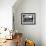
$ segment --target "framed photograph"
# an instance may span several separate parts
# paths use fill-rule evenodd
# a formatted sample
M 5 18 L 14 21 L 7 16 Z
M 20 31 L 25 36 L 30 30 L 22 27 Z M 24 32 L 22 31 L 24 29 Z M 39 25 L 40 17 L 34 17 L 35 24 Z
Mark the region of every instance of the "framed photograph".
M 26 25 L 32 25 L 36 24 L 36 13 L 21 13 L 21 24 Z

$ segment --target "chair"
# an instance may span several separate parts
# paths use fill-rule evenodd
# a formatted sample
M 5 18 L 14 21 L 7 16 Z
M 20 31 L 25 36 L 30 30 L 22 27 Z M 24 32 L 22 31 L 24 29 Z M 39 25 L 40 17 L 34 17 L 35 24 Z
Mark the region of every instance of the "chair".
M 35 43 L 31 40 L 26 40 L 25 42 L 25 46 L 35 46 Z
M 15 38 L 16 46 L 21 46 L 22 44 L 22 33 L 15 33 Z

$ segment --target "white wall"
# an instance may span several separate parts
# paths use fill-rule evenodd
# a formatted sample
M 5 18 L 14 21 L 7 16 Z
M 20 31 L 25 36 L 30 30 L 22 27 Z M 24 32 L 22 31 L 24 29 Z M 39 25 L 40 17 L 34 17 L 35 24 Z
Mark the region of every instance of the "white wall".
M 17 0 L 0 0 L 0 27 L 6 27 L 10 29 L 12 28 L 12 7 L 16 1 Z
M 15 26 L 15 30 L 19 30 L 18 31 L 23 33 L 25 38 L 28 37 L 26 38 L 31 39 L 35 41 L 36 46 L 41 46 L 41 31 L 40 18 L 41 20 L 40 15 L 41 5 L 41 1 L 39 0 L 24 0 L 21 2 L 20 3 L 21 0 L 20 1 L 18 0 L 19 4 L 17 3 L 15 3 L 14 7 L 13 5 L 13 10 L 15 22 L 14 21 Z M 21 13 L 36 13 L 36 25 L 21 25 Z M 16 5 L 17 5 L 17 6 L 16 7 Z
M 41 3 L 41 37 L 42 39 L 41 38 L 42 42 L 42 46 L 46 46 L 46 0 L 42 0 Z

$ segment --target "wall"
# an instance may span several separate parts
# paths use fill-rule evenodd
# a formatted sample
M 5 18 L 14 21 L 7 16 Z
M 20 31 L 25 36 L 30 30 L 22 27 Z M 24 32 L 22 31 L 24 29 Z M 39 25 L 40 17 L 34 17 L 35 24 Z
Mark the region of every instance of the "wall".
M 15 5 L 13 7 L 14 20 L 16 21 L 14 23 L 15 24 L 15 30 L 18 30 L 18 32 L 22 32 L 23 33 L 23 36 L 25 38 L 31 39 L 35 41 L 36 46 L 41 46 L 41 25 L 40 25 L 40 20 L 41 18 L 40 18 L 41 1 L 40 0 L 23 0 L 23 1 L 22 0 L 18 0 L 18 2 L 15 3 Z M 36 13 L 36 25 L 21 25 L 21 13 Z M 18 3 L 18 2 L 20 2 Z
M 42 46 L 46 46 L 46 0 L 42 0 L 41 3 L 41 37 L 42 39 L 41 38 L 42 42 Z
M 0 27 L 6 27 L 10 29 L 12 29 L 12 8 L 13 4 L 17 1 L 15 0 L 0 0 Z

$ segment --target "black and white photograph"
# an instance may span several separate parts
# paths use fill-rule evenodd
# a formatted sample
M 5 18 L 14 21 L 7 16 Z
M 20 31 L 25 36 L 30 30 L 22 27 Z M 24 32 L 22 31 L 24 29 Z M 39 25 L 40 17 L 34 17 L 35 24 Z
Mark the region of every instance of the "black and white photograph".
M 21 24 L 26 25 L 32 25 L 36 24 L 36 14 L 34 13 L 21 13 Z

